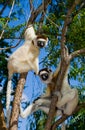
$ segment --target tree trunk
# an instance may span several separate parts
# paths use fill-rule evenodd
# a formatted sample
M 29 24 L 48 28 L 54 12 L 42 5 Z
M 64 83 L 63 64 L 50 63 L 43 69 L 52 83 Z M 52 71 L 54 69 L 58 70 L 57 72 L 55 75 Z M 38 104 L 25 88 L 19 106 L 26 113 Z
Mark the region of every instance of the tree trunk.
M 0 100 L 0 130 L 7 130 L 5 121 L 4 116 L 3 108 Z
M 9 129 L 10 130 L 17 130 L 18 128 L 18 122 L 19 112 L 21 99 L 24 86 L 26 79 L 26 77 L 27 73 L 22 73 L 20 76 L 20 78 L 18 82 L 18 85 L 17 85 L 15 94 L 14 99 L 12 112 L 10 120 Z

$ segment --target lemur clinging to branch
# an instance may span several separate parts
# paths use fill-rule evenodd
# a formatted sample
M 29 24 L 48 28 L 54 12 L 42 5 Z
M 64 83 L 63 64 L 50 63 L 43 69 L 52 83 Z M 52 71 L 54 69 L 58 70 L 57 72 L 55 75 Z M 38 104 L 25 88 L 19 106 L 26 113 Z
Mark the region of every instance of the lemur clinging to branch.
M 57 76 L 60 69 L 60 64 L 59 66 L 55 73 L 53 73 L 50 69 L 46 68 L 39 71 L 39 75 L 42 81 L 47 84 L 47 89 L 46 94 L 45 94 L 36 100 L 23 111 L 21 107 L 20 109 L 20 113 L 21 117 L 25 118 L 26 117 L 32 113 L 33 112 L 39 110 L 39 109 L 44 111 L 44 112 L 48 114 L 51 101 L 52 94 L 54 89 L 55 89 L 53 84 L 53 88 L 52 85 L 53 83 L 54 85 L 55 80 L 55 76 Z M 62 115 L 62 110 L 63 112 L 63 113 L 68 115 L 72 114 L 72 113 L 76 107 L 78 103 L 78 93 L 77 89 L 72 88 L 74 89 L 72 89 L 68 83 L 68 69 L 67 67 L 67 71 L 63 80 L 62 87 L 60 92 L 61 93 L 57 92 L 56 93 L 58 97 L 58 101 L 56 105 L 57 109 L 56 114 L 56 116 Z
M 13 74 L 16 73 L 22 73 L 27 72 L 31 70 L 35 70 L 34 71 L 37 75 L 39 71 L 39 68 L 38 57 L 40 50 L 40 48 L 42 48 L 46 46 L 48 41 L 48 38 L 46 36 L 42 35 L 36 35 L 34 29 L 32 25 L 29 25 L 25 32 L 25 40 L 24 44 L 20 47 L 9 57 L 8 64 L 8 78 L 7 91 L 6 100 L 7 98 L 6 102 L 7 118 L 7 119 L 9 123 L 10 104 L 11 88 L 11 79 Z

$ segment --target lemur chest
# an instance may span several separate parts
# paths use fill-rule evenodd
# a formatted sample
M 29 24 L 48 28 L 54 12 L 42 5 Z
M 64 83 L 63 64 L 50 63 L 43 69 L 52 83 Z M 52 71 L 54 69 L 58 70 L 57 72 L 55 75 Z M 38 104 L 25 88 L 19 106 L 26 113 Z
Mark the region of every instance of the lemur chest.
M 38 57 L 39 53 L 39 50 L 36 48 L 30 48 L 28 51 L 28 57 L 31 59 L 36 59 L 34 58 Z

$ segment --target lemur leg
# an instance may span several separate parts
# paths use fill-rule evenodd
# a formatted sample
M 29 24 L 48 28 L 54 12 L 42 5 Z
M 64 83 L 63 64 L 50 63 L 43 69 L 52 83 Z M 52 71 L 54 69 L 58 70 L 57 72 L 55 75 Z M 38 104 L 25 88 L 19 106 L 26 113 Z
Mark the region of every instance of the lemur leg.
M 62 111 L 62 110 L 57 109 L 55 117 L 56 116 L 61 116 L 63 114 Z
M 49 113 L 49 109 L 50 105 L 49 107 L 43 106 L 39 106 L 39 110 L 41 110 L 45 112 L 47 115 Z
M 75 89 L 74 88 L 75 95 L 73 99 L 68 102 L 64 110 L 64 114 L 71 115 L 72 113 L 75 109 L 78 103 L 78 91 Z
M 38 108 L 39 109 L 43 111 L 47 114 L 48 114 L 51 103 L 51 101 L 50 97 L 46 97 L 46 99 L 44 96 L 44 99 L 41 98 L 36 101 L 35 104 L 37 104 Z M 57 109 L 56 114 L 56 116 L 58 116 L 62 115 L 62 110 Z
M 50 104 L 48 108 L 48 106 L 39 106 L 38 108 L 43 111 L 48 115 L 50 107 Z M 61 116 L 62 114 L 62 110 L 57 110 L 55 116 Z
M 60 98 L 62 99 L 57 102 L 57 107 L 60 108 L 62 107 L 67 103 L 73 99 L 74 99 L 75 95 L 76 97 L 77 90 L 76 89 L 72 89 L 69 91 L 64 95 L 62 96 L 64 97 Z

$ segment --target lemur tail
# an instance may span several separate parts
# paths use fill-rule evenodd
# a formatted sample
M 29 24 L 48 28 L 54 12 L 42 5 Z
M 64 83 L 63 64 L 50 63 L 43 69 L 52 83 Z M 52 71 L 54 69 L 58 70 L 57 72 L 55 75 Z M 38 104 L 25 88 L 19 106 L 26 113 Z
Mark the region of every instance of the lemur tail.
M 11 95 L 11 82 L 13 81 L 9 80 L 7 86 L 6 101 L 6 105 L 7 117 L 7 126 L 9 126 L 10 114 L 11 113 L 10 108 Z

